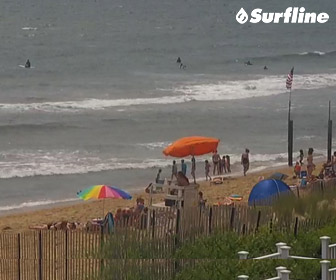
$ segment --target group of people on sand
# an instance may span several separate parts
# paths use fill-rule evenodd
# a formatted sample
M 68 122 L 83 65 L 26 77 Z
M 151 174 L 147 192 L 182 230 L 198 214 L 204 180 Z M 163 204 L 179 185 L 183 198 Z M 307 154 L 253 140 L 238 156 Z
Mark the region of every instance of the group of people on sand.
M 212 156 L 213 170 L 213 175 L 220 175 L 226 173 L 231 173 L 230 155 L 223 155 L 221 159 L 221 156 L 217 153 L 219 152 L 215 151 Z M 209 164 L 206 160 L 206 165 Z M 206 168 L 206 170 L 207 172 L 208 168 Z
M 206 181 L 211 180 L 210 171 L 212 167 L 212 173 L 215 177 L 215 175 L 220 175 L 228 173 L 231 173 L 231 164 L 229 155 L 224 155 L 221 157 L 217 150 L 213 152 L 212 159 L 212 166 L 211 165 L 208 160 L 205 160 L 205 175 Z M 184 184 L 190 183 L 187 177 L 187 165 L 184 159 L 181 159 L 180 171 L 179 172 L 176 160 L 173 160 L 171 172 L 170 182 L 175 180 L 179 183 Z M 241 163 L 243 166 L 243 172 L 245 177 L 249 167 L 249 149 L 245 149 L 245 151 L 241 157 Z M 190 174 L 195 184 L 196 182 L 196 160 L 194 156 L 192 156 L 191 161 L 191 170 Z M 159 169 L 154 183 L 160 184 L 164 184 L 166 182 L 161 177 L 162 169 Z
M 140 197 L 136 199 L 136 206 L 128 209 L 120 209 L 122 208 L 117 209 L 116 213 L 115 214 L 114 219 L 116 223 L 129 223 L 130 220 L 138 218 L 142 213 L 147 213 L 149 208 L 145 207 L 145 203 L 143 198 Z
M 310 181 L 314 179 L 320 179 L 331 178 L 336 177 L 336 150 L 333 154 L 331 161 L 328 161 L 322 165 L 322 169 L 320 171 L 318 176 L 317 177 L 312 174 L 316 167 L 316 166 L 313 161 L 313 155 L 314 149 L 309 147 L 306 160 L 306 165 L 305 167 L 304 160 L 304 153 L 302 149 L 300 151 L 296 163 L 294 167 L 294 173 L 296 177 L 300 177 L 301 171 L 306 171 L 307 173 L 307 180 Z

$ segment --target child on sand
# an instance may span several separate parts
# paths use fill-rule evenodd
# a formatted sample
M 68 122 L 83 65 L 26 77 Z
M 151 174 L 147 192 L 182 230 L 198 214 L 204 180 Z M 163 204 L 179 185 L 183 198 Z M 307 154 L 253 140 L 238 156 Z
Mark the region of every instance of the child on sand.
M 298 161 L 296 161 L 296 166 L 295 164 L 294 171 L 295 177 L 298 177 L 296 178 L 300 177 L 301 167 L 300 162 Z

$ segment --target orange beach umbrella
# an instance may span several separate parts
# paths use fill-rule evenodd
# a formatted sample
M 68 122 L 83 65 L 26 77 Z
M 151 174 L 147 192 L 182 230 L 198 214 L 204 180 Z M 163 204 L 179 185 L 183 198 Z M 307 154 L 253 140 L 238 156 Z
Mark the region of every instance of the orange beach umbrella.
M 185 157 L 191 155 L 197 156 L 207 154 L 213 152 L 217 149 L 218 144 L 220 140 L 216 138 L 212 138 L 199 136 L 192 136 L 190 137 L 185 137 L 178 140 L 173 143 L 164 149 L 163 152 L 166 156 L 181 157 Z

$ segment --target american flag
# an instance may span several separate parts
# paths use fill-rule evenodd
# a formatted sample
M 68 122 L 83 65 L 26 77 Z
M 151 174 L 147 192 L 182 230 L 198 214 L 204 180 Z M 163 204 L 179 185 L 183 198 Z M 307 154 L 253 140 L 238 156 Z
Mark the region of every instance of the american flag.
M 294 67 L 293 67 L 287 77 L 286 83 L 286 87 L 287 89 L 291 89 L 292 87 L 293 77 Z

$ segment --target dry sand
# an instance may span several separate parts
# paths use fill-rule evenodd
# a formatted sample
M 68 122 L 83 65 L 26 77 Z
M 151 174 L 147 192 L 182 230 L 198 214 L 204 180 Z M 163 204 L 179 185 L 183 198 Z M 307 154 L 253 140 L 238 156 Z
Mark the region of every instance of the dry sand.
M 7 231 L 11 232 L 24 231 L 28 230 L 29 226 L 46 224 L 60 221 L 79 222 L 86 222 L 94 218 L 102 217 L 103 213 L 103 201 L 100 200 L 77 203 L 69 206 L 60 206 L 48 209 L 21 212 L 16 214 L 11 214 L 0 217 L 0 232 Z M 203 193 L 207 203 L 212 204 L 222 201 L 232 194 L 238 194 L 243 196 L 243 200 L 238 203 L 246 203 L 250 192 L 252 188 L 259 180 L 260 176 L 266 178 L 275 172 L 280 172 L 288 175 L 289 177 L 286 181 L 287 184 L 292 185 L 297 183 L 297 179 L 292 179 L 293 173 L 293 168 L 285 167 L 280 168 L 272 168 L 255 173 L 251 173 L 246 176 L 237 177 L 227 176 L 223 184 L 210 186 L 210 182 L 200 182 L 200 189 Z M 145 199 L 145 205 L 148 205 L 149 195 L 144 192 L 133 194 L 133 199 L 128 201 L 126 200 L 118 200 L 106 199 L 104 202 L 105 212 L 110 211 L 113 213 L 119 208 L 131 207 L 135 206 L 135 201 L 137 197 L 141 197 Z M 164 201 L 164 194 L 157 194 L 153 196 L 153 203 Z M 313 173 L 317 174 L 320 169 L 321 164 L 319 164 Z

